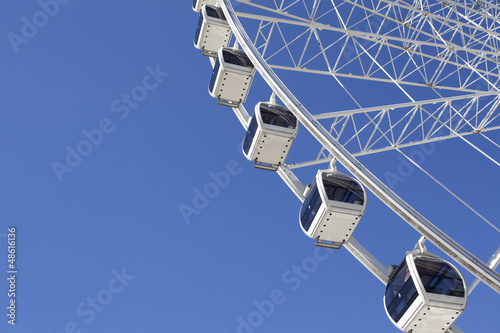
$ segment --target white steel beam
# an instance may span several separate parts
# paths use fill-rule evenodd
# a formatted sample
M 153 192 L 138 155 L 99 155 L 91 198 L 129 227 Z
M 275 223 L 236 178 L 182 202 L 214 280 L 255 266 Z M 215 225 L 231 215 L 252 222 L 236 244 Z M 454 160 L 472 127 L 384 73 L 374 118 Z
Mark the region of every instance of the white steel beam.
M 259 15 L 250 13 L 238 12 L 237 15 L 239 17 L 252 19 L 262 21 L 287 24 L 309 28 L 313 28 L 321 30 L 336 32 L 369 40 L 381 40 L 382 44 L 388 41 L 403 43 L 414 44 L 421 46 L 429 46 L 444 50 L 448 50 L 451 46 L 443 43 L 434 36 L 429 34 L 429 38 L 437 40 L 435 42 L 424 40 L 419 40 L 389 35 L 382 35 L 374 33 L 344 28 L 340 28 L 314 21 L 310 21 L 299 17 L 290 15 L 286 13 L 274 10 L 267 7 L 259 6 L 266 10 L 290 18 L 288 19 L 280 18 L 276 17 Z M 456 51 L 465 51 L 474 54 L 478 56 L 483 55 L 488 55 L 494 57 L 498 57 L 498 53 L 494 51 L 470 49 L 458 45 L 454 45 L 452 47 Z M 386 44 L 390 46 L 395 46 L 392 44 Z
M 387 274 L 389 268 L 385 266 L 379 261 L 358 242 L 352 235 L 348 242 L 344 244 L 344 248 L 345 248 L 359 261 L 376 277 L 385 285 L 387 285 L 389 278 Z
M 413 102 L 402 103 L 373 107 L 369 107 L 365 108 L 331 112 L 313 115 L 317 119 L 336 118 L 342 116 L 348 115 L 382 111 L 386 110 L 399 109 L 407 107 L 412 107 L 426 105 L 463 100 L 467 100 L 475 98 L 485 97 L 490 96 L 500 97 L 500 92 L 483 92 L 479 93 L 464 95 L 449 97 L 445 97 L 437 99 L 432 99 Z
M 491 269 L 496 270 L 496 269 L 500 263 L 500 247 L 499 247 L 487 263 Z M 476 278 L 473 282 L 468 288 L 468 292 L 470 296 L 471 293 L 480 282 L 480 280 Z

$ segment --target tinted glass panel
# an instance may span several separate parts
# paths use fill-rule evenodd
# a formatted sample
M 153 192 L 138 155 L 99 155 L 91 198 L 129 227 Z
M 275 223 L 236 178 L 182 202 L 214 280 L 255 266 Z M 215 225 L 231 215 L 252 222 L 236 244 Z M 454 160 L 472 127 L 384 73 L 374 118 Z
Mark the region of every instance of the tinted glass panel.
M 253 68 L 254 66 L 244 52 L 240 50 L 230 50 L 224 49 L 223 52 L 223 57 L 225 62 L 227 63 L 236 65 L 244 67 L 248 67 Z
M 196 46 L 198 43 L 201 32 L 201 28 L 203 24 L 203 16 L 201 13 L 200 15 L 196 32 L 195 34 L 194 43 Z
M 206 8 L 206 12 L 208 17 L 212 17 L 224 20 L 226 20 L 222 10 L 223 9 L 207 5 L 204 7 Z
M 399 320 L 414 301 L 418 295 L 417 291 L 409 270 L 405 260 L 400 266 L 393 277 L 388 284 L 385 293 L 385 304 L 389 314 L 394 321 L 398 322 Z
M 241 57 L 240 57 L 236 54 L 232 52 L 224 50 L 223 53 L 224 60 L 227 64 L 228 63 L 240 66 L 245 67 L 245 63 Z
M 316 184 L 314 184 L 308 196 L 304 202 L 301 208 L 300 219 L 301 224 L 305 231 L 308 231 L 322 203 L 320 195 L 318 190 Z
M 295 129 L 297 121 L 294 115 L 286 108 L 280 106 L 264 104 L 261 104 L 260 110 L 263 122 L 266 124 L 268 124 L 281 127 Z
M 192 8 L 195 9 L 196 9 L 197 1 L 198 0 L 193 0 L 193 3 Z
M 364 193 L 361 187 L 358 183 L 347 177 L 335 175 L 330 177 L 324 176 L 323 181 L 326 193 L 329 200 L 338 201 L 348 203 L 363 205 L 364 201 Z
M 209 90 L 212 94 L 214 91 L 214 86 L 218 75 L 220 64 L 219 59 L 217 58 L 215 63 L 211 79 L 209 85 Z
M 244 140 L 243 145 L 243 150 L 245 154 L 248 154 L 248 152 L 250 148 L 256 132 L 258 126 L 255 115 L 251 121 Z
M 420 258 L 416 258 L 415 261 L 416 267 L 423 284 L 426 292 L 459 297 L 464 297 L 465 293 L 464 288 L 464 284 L 458 273 L 450 266 L 446 263 Z

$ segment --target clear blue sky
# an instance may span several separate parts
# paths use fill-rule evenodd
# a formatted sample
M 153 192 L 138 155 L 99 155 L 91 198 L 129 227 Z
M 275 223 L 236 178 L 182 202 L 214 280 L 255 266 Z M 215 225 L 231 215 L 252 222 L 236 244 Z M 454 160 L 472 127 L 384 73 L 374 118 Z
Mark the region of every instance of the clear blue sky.
M 240 145 L 245 133 L 230 109 L 218 105 L 206 92 L 211 70 L 208 60 L 192 45 L 198 17 L 191 9 L 191 1 L 58 1 L 42 0 L 51 15 L 43 15 L 38 1 L 2 1 L 0 13 L 0 93 L 2 104 L 0 115 L 1 196 L 0 225 L 0 306 L 0 331 L 5 332 L 208 332 L 212 333 L 345 332 L 398 332 L 385 315 L 382 300 L 385 287 L 344 249 L 330 253 L 315 248 L 312 240 L 302 233 L 298 223 L 300 202 L 275 173 L 255 169 L 241 154 Z M 395 190 L 432 221 L 486 262 L 500 244 L 499 234 L 453 202 L 415 170 Z M 443 180 L 492 221 L 498 221 L 498 169 L 457 140 L 435 145 L 433 154 L 425 158 L 425 167 L 443 176 Z M 406 251 L 411 249 L 420 236 L 370 194 L 367 211 L 354 235 L 386 265 L 399 263 Z M 482 284 L 471 295 L 466 311 L 456 324 L 466 332 L 497 332 L 500 296 Z M 15 225 L 17 241 L 16 326 L 8 325 L 7 228 Z M 396 172 L 401 163 L 396 152 L 360 158 L 379 178 L 387 171 Z M 271 91 L 256 77 L 246 109 L 251 110 L 258 100 L 267 100 Z M 193 207 L 198 193 L 208 186 L 213 196 L 197 202 L 198 211 L 185 220 L 178 209 L 183 204 Z M 321 99 L 306 98 L 305 107 L 334 111 L 336 106 L 323 95 Z M 316 92 L 306 84 L 298 96 Z M 36 19 L 39 27 L 29 25 Z M 498 143 L 499 134 L 491 134 Z M 474 279 L 466 273 L 469 284 Z

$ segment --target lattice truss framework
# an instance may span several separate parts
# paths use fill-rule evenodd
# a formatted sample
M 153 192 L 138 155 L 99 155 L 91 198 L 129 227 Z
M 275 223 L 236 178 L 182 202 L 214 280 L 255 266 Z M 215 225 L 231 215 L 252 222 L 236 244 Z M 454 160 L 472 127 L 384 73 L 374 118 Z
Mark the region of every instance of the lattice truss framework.
M 488 0 L 389 1 L 343 0 L 255 0 L 251 1 L 235 0 L 253 7 L 252 11 L 237 13 L 240 18 L 252 19 L 256 24 L 254 43 L 271 68 L 330 75 L 343 87 L 346 80 L 358 79 L 376 84 L 393 84 L 409 102 L 404 104 L 389 104 L 378 107 L 364 108 L 352 97 L 359 109 L 326 113 L 316 116 L 352 154 L 361 155 L 464 135 L 481 133 L 500 128 L 499 110 L 500 84 L 499 56 L 500 52 L 500 7 Z M 424 90 L 428 99 L 418 100 L 413 92 Z M 321 150 L 315 161 L 319 163 L 330 158 Z M 237 11 L 247 6 L 238 6 Z M 315 163 L 310 161 L 301 164 Z

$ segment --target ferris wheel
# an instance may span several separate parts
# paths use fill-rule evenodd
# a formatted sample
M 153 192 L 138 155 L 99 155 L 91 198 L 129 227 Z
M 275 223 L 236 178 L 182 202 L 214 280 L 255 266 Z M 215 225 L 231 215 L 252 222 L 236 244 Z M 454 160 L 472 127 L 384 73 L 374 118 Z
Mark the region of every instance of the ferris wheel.
M 461 199 L 434 176 L 422 168 L 412 156 L 404 153 L 404 148 L 452 139 L 474 149 L 481 158 L 499 167 L 500 162 L 470 138 L 478 136 L 497 150 L 500 146 L 489 134 L 500 128 L 500 6 L 488 0 L 469 1 L 441 0 L 424 1 L 302 0 L 193 0 L 193 10 L 201 13 L 194 45 L 208 56 L 214 69 L 208 91 L 222 106 L 231 107 L 247 133 L 243 141 L 243 153 L 257 168 L 275 171 L 303 203 L 300 212 L 300 225 L 305 234 L 316 241 L 317 246 L 346 249 L 386 286 L 385 302 L 387 314 L 396 327 L 405 332 L 459 332 L 453 322 L 464 310 L 467 297 L 480 280 L 500 294 L 500 276 L 495 270 L 500 262 L 500 247 L 486 264 L 430 222 L 355 158 L 394 150 L 461 202 L 498 234 L 499 228 Z M 372 193 L 422 235 L 415 248 L 406 255 L 399 266 L 385 266 L 352 236 L 366 209 L 366 189 Z M 322 83 L 328 79 L 342 98 L 330 98 L 327 108 L 305 109 L 316 96 L 309 91 L 298 99 L 291 91 L 297 82 L 286 78 L 315 74 Z M 252 116 L 244 106 L 257 71 L 271 89 L 272 97 L 255 105 Z M 299 125 L 311 134 L 318 148 L 314 155 L 293 155 L 293 162 L 289 157 L 300 140 L 297 136 Z M 428 252 L 423 243 L 429 241 L 478 279 L 467 287 L 459 270 L 450 262 Z M 301 180 L 303 168 L 315 170 L 309 179 Z M 345 168 L 352 176 L 337 171 L 337 163 Z

